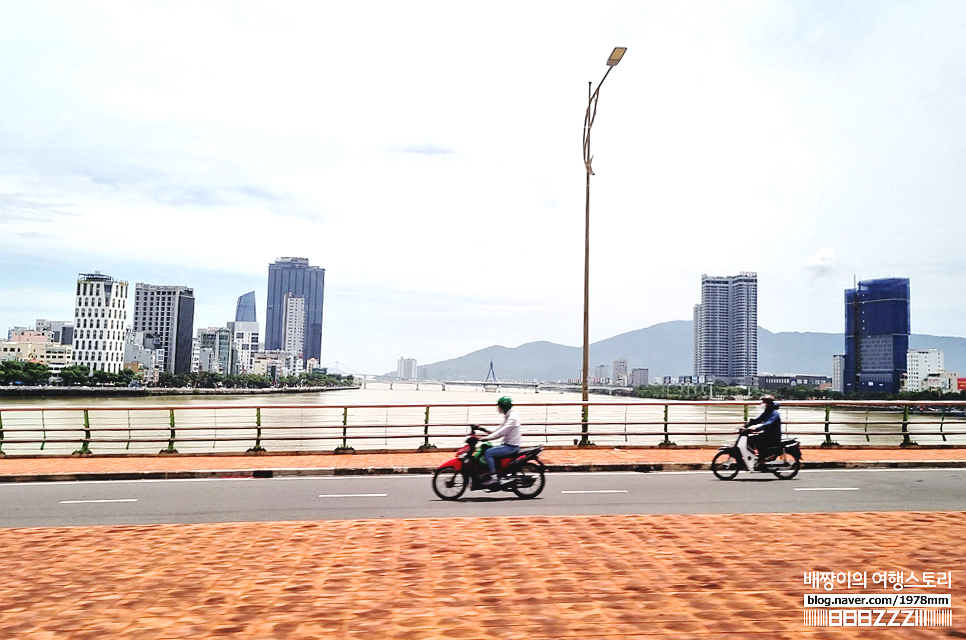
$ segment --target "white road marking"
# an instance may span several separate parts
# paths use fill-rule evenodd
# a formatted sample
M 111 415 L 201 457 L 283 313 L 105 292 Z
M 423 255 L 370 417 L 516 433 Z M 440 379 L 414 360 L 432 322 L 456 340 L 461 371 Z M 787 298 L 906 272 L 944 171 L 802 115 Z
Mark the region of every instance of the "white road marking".
M 561 493 L 564 494 L 597 494 L 620 493 L 628 493 L 628 490 L 571 490 L 573 491 L 562 490 Z
M 135 502 L 139 499 L 92 499 L 90 500 L 66 500 L 58 502 L 61 504 L 77 504 L 100 503 L 116 503 Z
M 317 497 L 322 498 L 340 498 L 363 497 L 385 497 L 389 494 L 381 493 L 371 493 L 369 494 L 321 494 Z
M 845 487 L 827 487 L 825 488 L 794 488 L 793 491 L 857 491 L 861 488 Z

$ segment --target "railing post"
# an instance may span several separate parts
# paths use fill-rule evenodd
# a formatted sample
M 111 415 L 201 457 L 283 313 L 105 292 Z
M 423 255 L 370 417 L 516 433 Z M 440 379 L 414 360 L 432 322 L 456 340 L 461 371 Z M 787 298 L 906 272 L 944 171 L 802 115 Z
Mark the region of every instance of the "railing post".
M 335 449 L 336 454 L 354 453 L 354 448 L 347 445 L 347 439 L 348 407 L 344 407 L 343 412 L 343 434 L 342 445 Z
M 177 454 L 178 452 L 174 447 L 174 443 L 176 439 L 176 432 L 175 409 L 169 409 L 169 427 L 170 431 L 168 444 L 166 448 L 159 451 L 159 454 L 163 455 L 168 454 Z
M 667 447 L 676 446 L 675 443 L 669 440 L 668 425 L 669 427 L 669 404 L 664 404 L 664 417 L 663 421 L 664 425 L 664 440 L 657 446 L 662 447 Z
M 256 407 L 256 426 L 257 430 L 256 435 L 256 441 L 254 446 L 246 451 L 246 453 L 257 453 L 266 452 L 265 448 L 261 446 L 262 425 L 261 420 L 261 411 L 260 407 Z
M 825 435 L 825 439 L 821 446 L 824 447 L 831 447 L 838 446 L 838 443 L 831 440 L 830 433 L 830 417 L 831 405 L 826 403 L 825 408 L 824 429 Z
M 83 456 L 92 455 L 89 447 L 91 438 L 89 415 L 89 409 L 83 409 L 84 421 L 84 439 L 83 437 L 81 448 L 74 451 L 72 455 Z
M 908 431 L 909 417 L 909 404 L 905 404 L 903 412 L 902 431 L 903 437 L 903 441 L 900 446 L 905 447 L 918 445 L 918 443 L 910 439 Z
M 437 447 L 429 442 L 429 434 L 430 410 L 430 406 L 425 407 L 424 426 L 424 443 L 417 449 L 421 452 L 435 450 Z
M 6 455 L 2 450 L 4 435 L 2 419 L 2 412 L 0 412 L 0 458 Z

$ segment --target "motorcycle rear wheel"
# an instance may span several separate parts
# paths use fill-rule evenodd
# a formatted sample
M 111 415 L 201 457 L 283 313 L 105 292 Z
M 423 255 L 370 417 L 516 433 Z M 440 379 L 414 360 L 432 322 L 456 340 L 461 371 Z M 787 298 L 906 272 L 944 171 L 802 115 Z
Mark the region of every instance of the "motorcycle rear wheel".
M 465 491 L 467 487 L 467 477 L 459 470 L 453 466 L 448 466 L 437 469 L 433 476 L 432 487 L 436 495 L 443 500 L 457 500 Z
M 545 487 L 545 480 L 544 469 L 542 465 L 531 461 L 523 465 L 515 475 L 515 483 L 512 487 L 512 491 L 519 497 L 525 499 L 532 499 L 539 495 Z
M 722 480 L 730 480 L 735 478 L 739 471 L 739 461 L 734 457 L 730 451 L 719 451 L 713 459 L 711 465 L 711 469 L 715 476 Z
M 782 452 L 774 461 L 768 463 L 773 474 L 780 479 L 787 480 L 794 478 L 800 470 L 800 460 L 787 452 Z

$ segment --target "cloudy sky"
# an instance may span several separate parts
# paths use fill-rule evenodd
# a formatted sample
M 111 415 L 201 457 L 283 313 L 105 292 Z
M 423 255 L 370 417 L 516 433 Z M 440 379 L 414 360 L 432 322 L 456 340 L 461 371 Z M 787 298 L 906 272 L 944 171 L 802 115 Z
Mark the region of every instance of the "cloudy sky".
M 772 331 L 842 331 L 844 290 L 857 278 L 910 277 L 913 332 L 966 337 L 966 206 L 966 2 L 780 2 L 437 2 L 56 2 L 0 0 L 0 327 L 31 326 L 36 318 L 71 319 L 76 275 L 97 270 L 128 281 L 192 286 L 197 297 L 196 326 L 225 326 L 238 296 L 253 289 L 264 322 L 267 266 L 280 256 L 303 256 L 327 270 L 323 362 L 371 374 L 393 370 L 400 355 L 428 364 L 496 344 L 512 347 L 539 339 L 579 347 L 582 333 L 584 182 L 580 140 L 589 82 L 599 83 L 614 45 L 629 49 L 603 85 L 593 134 L 591 336 L 594 341 L 664 321 L 690 318 L 703 274 L 759 273 L 759 324 Z

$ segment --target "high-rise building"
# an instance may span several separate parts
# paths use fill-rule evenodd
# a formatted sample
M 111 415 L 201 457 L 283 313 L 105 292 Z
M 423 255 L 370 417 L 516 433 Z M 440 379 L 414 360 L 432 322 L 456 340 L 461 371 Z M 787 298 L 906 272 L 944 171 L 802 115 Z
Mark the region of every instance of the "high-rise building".
M 840 393 L 844 393 L 844 376 L 845 354 L 837 354 L 832 356 L 833 360 L 832 391 Z
M 719 277 L 703 275 L 701 286 L 701 304 L 695 305 L 693 314 L 694 372 L 699 379 L 727 380 L 734 382 L 746 381 L 757 374 L 757 274 L 753 272 L 741 272 L 736 276 Z
M 283 306 L 283 333 L 282 350 L 301 359 L 303 354 L 305 339 L 305 301 L 304 297 L 288 293 L 284 295 Z
M 845 358 L 843 385 L 845 393 L 895 393 L 899 391 L 902 378 L 906 371 L 906 359 L 910 330 L 910 282 L 908 278 L 890 278 L 858 282 L 857 288 L 845 290 Z
M 648 386 L 649 382 L 649 370 L 646 368 L 635 368 L 631 370 L 630 383 L 632 387 Z
M 613 361 L 612 368 L 612 383 L 620 385 L 627 384 L 628 378 L 628 359 L 618 359 Z
M 285 306 L 285 295 L 290 294 L 303 298 L 305 313 L 303 358 L 321 360 L 322 323 L 324 290 L 324 269 L 309 265 L 308 258 L 284 257 L 269 265 L 266 315 L 265 350 L 279 350 L 283 349 Z
M 418 371 L 417 360 L 413 358 L 408 358 L 400 357 L 397 362 L 397 378 L 403 380 L 415 380 L 418 376 Z
M 231 331 L 226 327 L 209 327 L 197 329 L 197 338 L 199 361 L 198 371 L 211 371 L 226 374 L 230 373 L 230 359 L 232 339 Z
M 236 305 L 235 322 L 257 322 L 255 292 L 251 291 L 239 297 Z
M 599 364 L 594 369 L 594 376 L 593 381 L 598 384 L 603 384 L 609 381 L 609 369 L 608 365 L 604 364 Z
M 73 351 L 72 360 L 74 364 L 88 367 L 91 372 L 98 370 L 118 374 L 124 363 L 125 326 L 127 313 L 128 284 L 96 271 L 92 274 L 79 274 L 76 290 Z
M 942 351 L 935 349 L 920 349 L 916 350 L 908 350 L 906 358 L 907 370 L 905 390 L 914 392 L 926 390 L 926 380 L 931 376 L 939 376 L 945 372 L 944 363 L 944 355 Z
M 231 343 L 231 355 L 228 374 L 237 374 L 249 372 L 253 370 L 255 354 L 259 351 L 260 346 L 259 339 L 259 324 L 255 322 L 230 322 L 228 327 Z
M 133 331 L 153 335 L 155 347 L 164 350 L 163 371 L 174 374 L 190 373 L 192 362 L 193 323 L 195 304 L 193 289 L 182 286 L 154 285 L 136 282 L 133 326 Z

